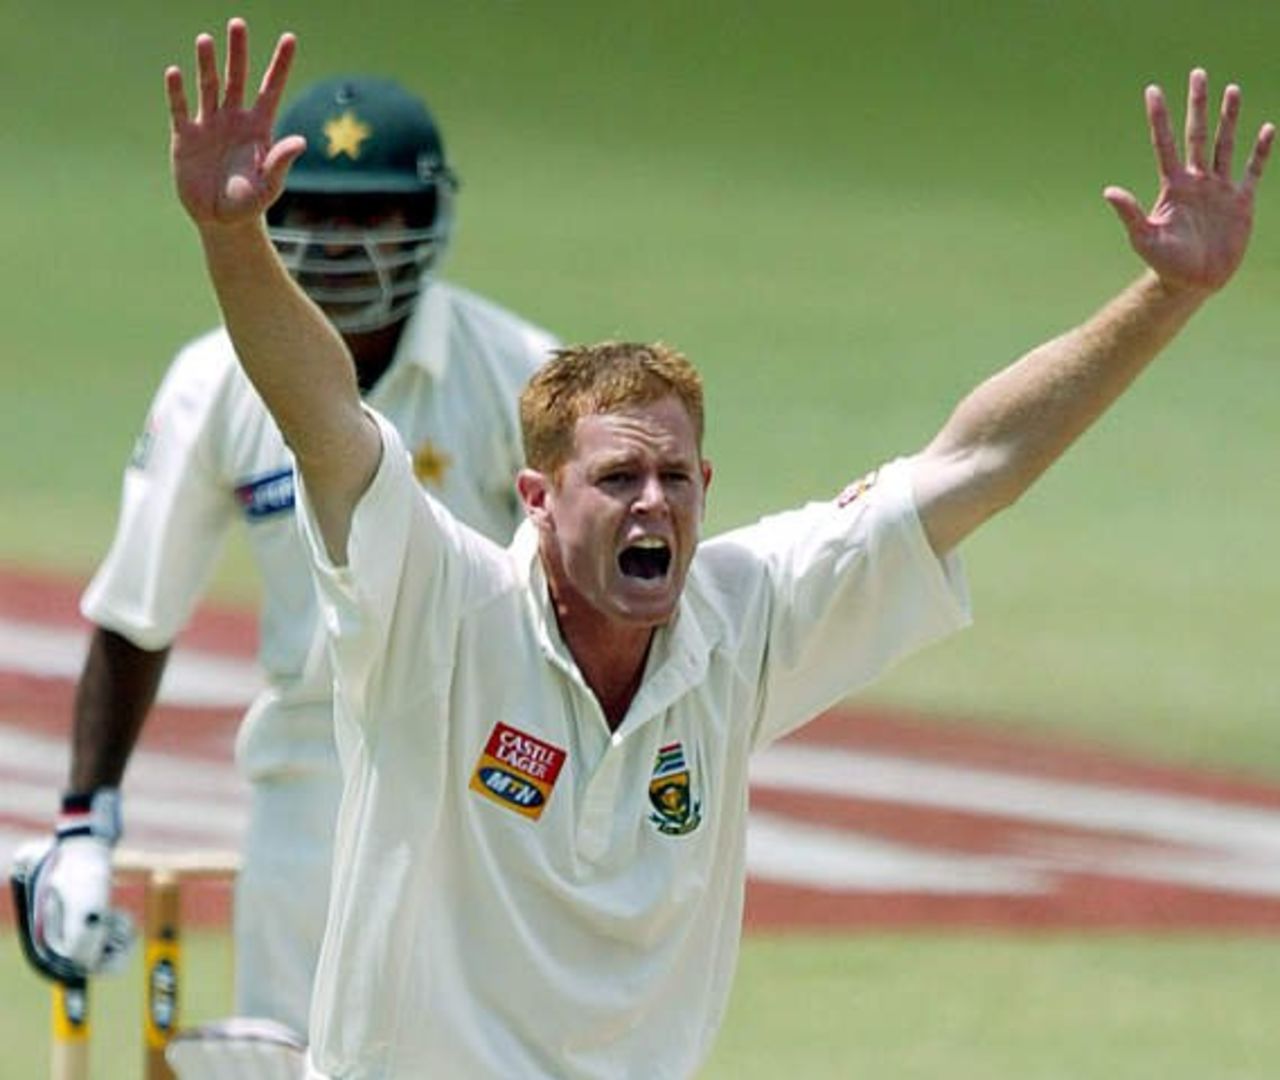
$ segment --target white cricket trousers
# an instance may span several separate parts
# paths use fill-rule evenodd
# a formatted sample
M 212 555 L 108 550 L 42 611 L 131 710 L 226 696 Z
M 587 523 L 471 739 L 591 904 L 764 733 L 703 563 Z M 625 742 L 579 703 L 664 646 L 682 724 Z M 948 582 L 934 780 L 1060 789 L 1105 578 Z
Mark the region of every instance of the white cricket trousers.
M 238 1015 L 269 1018 L 285 1024 L 306 1037 L 312 986 L 325 925 L 330 882 L 333 837 L 342 787 L 335 754 L 327 764 L 311 760 L 297 770 L 283 771 L 252 781 L 250 815 L 241 872 L 237 879 L 234 926 L 236 956 L 235 1007 Z

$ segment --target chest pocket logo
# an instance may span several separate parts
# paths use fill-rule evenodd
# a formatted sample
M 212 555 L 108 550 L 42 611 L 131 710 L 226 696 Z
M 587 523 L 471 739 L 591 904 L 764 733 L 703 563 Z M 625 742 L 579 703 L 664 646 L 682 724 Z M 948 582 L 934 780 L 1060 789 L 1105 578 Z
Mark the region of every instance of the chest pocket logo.
M 537 820 L 543 811 L 566 759 L 565 751 L 499 722 L 494 728 L 475 768 L 469 786 L 471 790 L 531 820 Z
M 649 799 L 654 812 L 648 817 L 662 835 L 675 836 L 685 835 L 695 830 L 701 822 L 701 803 L 692 796 L 690 771 L 686 761 L 682 744 L 677 741 L 659 749 L 649 787 Z

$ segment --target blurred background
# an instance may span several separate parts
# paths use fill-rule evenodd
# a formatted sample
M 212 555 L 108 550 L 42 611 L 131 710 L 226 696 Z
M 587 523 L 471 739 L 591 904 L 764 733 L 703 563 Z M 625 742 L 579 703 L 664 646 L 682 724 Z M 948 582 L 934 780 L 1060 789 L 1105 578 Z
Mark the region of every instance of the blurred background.
M 7 12 L 0 47 L 0 222 L 5 318 L 0 563 L 83 581 L 109 544 L 123 465 L 172 350 L 217 319 L 193 235 L 170 191 L 162 69 L 176 60 L 189 72 L 194 33 L 246 15 L 259 72 L 279 31 L 301 38 L 293 85 L 342 69 L 389 73 L 429 99 L 464 187 L 446 275 L 536 319 L 566 339 L 663 338 L 687 352 L 707 378 L 713 530 L 804 500 L 828 497 L 879 461 L 920 448 L 974 383 L 1090 313 L 1140 271 L 1101 189 L 1117 182 L 1149 202 L 1156 186 L 1141 97 L 1147 82 L 1165 85 L 1180 128 L 1187 69 L 1207 66 L 1215 102 L 1227 78 L 1245 90 L 1239 160 L 1263 118 L 1280 119 L 1280 5 L 1172 0 L 878 4 L 819 0 L 728 4 L 389 0 L 214 3 L 66 0 Z M 861 703 L 967 720 L 1280 784 L 1277 648 L 1280 409 L 1275 298 L 1280 292 L 1280 177 L 1269 176 L 1258 201 L 1256 240 L 1237 279 L 1031 495 L 965 546 L 977 624 L 907 663 L 865 695 Z M 1272 940 L 865 936 L 854 942 L 752 943 L 714 1075 L 936 1076 L 1258 1076 L 1280 1046 L 1262 1012 L 1279 958 Z M 231 548 L 217 576 L 214 600 L 246 605 L 255 591 L 243 550 Z M 1214 988 L 1231 1006 L 1211 1015 L 1193 1005 L 1195 986 Z M 1043 976 L 1045 998 L 1014 1022 L 1022 990 Z M 21 987 L 13 951 L 0 955 L 1 985 Z M 1198 1032 L 1194 1050 L 1163 1038 L 1167 1024 Z

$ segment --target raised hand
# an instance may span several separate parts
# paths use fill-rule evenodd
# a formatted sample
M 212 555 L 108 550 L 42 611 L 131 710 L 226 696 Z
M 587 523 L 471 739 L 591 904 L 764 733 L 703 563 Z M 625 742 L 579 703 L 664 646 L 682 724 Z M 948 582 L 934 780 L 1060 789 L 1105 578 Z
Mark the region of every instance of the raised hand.
M 214 42 L 209 34 L 198 35 L 195 46 L 198 83 L 198 110 L 191 117 L 180 69 L 173 65 L 164 71 L 171 119 L 171 165 L 180 202 L 198 226 L 235 225 L 258 218 L 281 192 L 289 166 L 306 148 L 302 136 L 290 136 L 272 143 L 272 127 L 297 45 L 292 34 L 282 34 L 262 80 L 255 103 L 250 107 L 244 107 L 248 65 L 248 33 L 246 23 L 237 17 L 228 22 L 225 88 L 221 89 Z
M 1125 189 L 1110 185 L 1103 194 L 1125 225 L 1133 248 L 1167 285 L 1204 292 L 1215 291 L 1230 279 L 1243 258 L 1252 227 L 1254 196 L 1276 133 L 1272 123 L 1262 125 L 1239 183 L 1232 179 L 1232 160 L 1241 99 L 1239 87 L 1233 84 L 1224 89 L 1211 162 L 1208 157 L 1208 79 L 1204 70 L 1196 68 L 1190 73 L 1185 134 L 1185 162 L 1179 159 L 1163 93 L 1156 85 L 1146 88 L 1145 103 L 1160 181 L 1159 193 L 1149 213 L 1145 213 L 1135 196 Z

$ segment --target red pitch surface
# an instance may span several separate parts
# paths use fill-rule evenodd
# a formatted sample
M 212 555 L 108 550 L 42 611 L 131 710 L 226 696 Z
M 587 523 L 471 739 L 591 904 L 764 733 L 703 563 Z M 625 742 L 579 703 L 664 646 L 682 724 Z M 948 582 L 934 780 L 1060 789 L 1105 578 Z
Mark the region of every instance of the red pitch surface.
M 1280 782 L 1221 775 L 1116 756 L 1099 748 L 1069 746 L 991 726 L 855 707 L 826 713 L 794 737 L 758 755 L 753 772 L 746 925 L 753 930 L 935 927 L 1274 930 L 1280 927 Z M 244 788 L 230 764 L 239 705 L 206 703 L 210 680 L 219 695 L 252 694 L 253 619 L 245 611 L 208 608 L 200 613 L 174 654 L 232 666 L 212 672 L 196 664 L 156 711 L 125 784 L 129 846 L 162 850 L 235 847 L 243 824 Z M 77 585 L 0 567 L 0 858 L 6 862 L 17 842 L 46 834 L 65 772 L 66 733 L 85 627 L 76 610 Z M 226 886 L 192 885 L 184 890 L 184 913 L 191 922 L 225 919 L 230 894 Z

